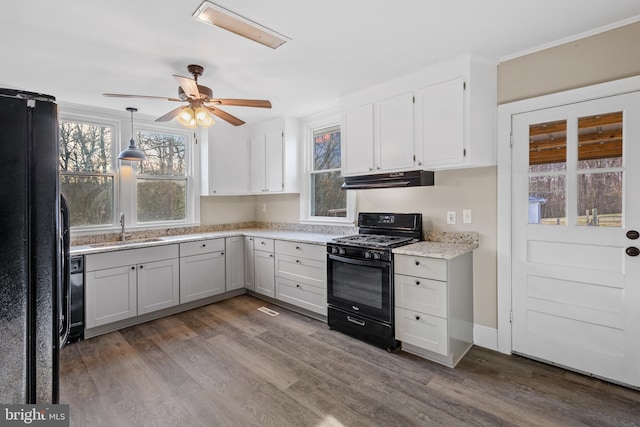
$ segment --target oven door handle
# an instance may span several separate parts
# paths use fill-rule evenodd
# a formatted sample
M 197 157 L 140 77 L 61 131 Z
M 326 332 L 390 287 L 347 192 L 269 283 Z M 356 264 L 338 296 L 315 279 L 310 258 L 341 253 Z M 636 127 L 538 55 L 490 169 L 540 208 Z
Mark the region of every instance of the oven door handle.
M 382 264 L 390 264 L 389 261 L 380 260 L 370 261 L 368 260 L 351 258 L 328 254 L 328 258 L 332 261 L 345 263 L 348 264 L 364 266 L 373 267 L 379 268 Z

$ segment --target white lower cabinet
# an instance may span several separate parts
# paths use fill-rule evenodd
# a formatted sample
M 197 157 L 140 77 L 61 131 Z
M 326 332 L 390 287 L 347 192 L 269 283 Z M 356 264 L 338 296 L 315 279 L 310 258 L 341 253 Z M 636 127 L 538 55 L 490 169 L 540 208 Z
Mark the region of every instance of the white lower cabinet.
M 88 329 L 104 325 L 175 305 L 179 303 L 178 292 L 178 245 L 166 245 L 148 248 L 126 250 L 96 254 L 86 256 L 86 277 L 85 294 L 86 328 Z
M 225 264 L 225 239 L 221 238 L 184 243 L 180 244 L 180 303 L 185 303 L 212 296 L 225 292 L 226 287 Z
M 275 240 L 276 272 L 276 298 L 283 301 L 322 315 L 327 316 L 326 291 L 326 246 L 287 241 Z
M 255 249 L 254 253 L 255 283 L 255 292 L 274 298 L 275 298 L 275 262 L 273 250 L 273 239 L 255 238 L 254 241 Z
M 244 236 L 236 236 L 234 237 L 229 237 L 225 239 L 226 265 L 225 263 L 226 277 L 226 291 L 241 289 L 245 287 L 245 281 L 244 277 L 245 273 L 244 264 L 245 261 L 244 256 Z
M 244 274 L 245 288 L 250 290 L 254 290 L 255 288 L 254 282 L 255 278 L 255 269 L 254 246 L 254 237 L 244 236 Z
M 447 260 L 396 254 L 394 259 L 395 315 L 395 338 L 401 342 L 403 350 L 407 351 L 451 367 L 455 366 L 473 344 L 473 303 L 472 252 Z

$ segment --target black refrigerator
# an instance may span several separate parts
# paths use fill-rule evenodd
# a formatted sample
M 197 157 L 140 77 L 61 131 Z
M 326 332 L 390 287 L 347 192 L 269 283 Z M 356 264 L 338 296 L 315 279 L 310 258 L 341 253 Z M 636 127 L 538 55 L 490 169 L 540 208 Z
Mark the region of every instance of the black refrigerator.
M 0 404 L 35 404 L 58 403 L 58 356 L 68 330 L 68 262 L 69 244 L 68 213 L 59 192 L 58 165 L 58 108 L 52 96 L 10 89 L 0 89 L 0 259 L 2 263 L 0 273 Z

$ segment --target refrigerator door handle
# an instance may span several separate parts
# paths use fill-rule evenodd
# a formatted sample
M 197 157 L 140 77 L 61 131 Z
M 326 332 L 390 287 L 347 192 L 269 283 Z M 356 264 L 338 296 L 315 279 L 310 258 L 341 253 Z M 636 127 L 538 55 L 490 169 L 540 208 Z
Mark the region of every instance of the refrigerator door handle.
M 58 286 L 58 299 L 60 302 L 59 306 L 62 310 L 59 314 L 60 322 L 60 338 L 59 349 L 63 348 L 67 341 L 69 336 L 71 327 L 70 304 L 70 251 L 69 212 L 66 200 L 62 194 L 60 196 L 60 246 L 61 244 L 60 259 L 61 285 Z

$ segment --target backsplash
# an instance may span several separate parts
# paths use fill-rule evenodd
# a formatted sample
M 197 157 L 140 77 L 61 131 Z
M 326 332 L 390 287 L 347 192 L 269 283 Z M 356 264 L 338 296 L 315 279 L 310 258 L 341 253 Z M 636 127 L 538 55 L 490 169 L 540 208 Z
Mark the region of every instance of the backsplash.
M 264 222 L 251 221 L 247 222 L 184 227 L 161 229 L 155 229 L 127 232 L 126 235 L 128 240 L 171 236 L 202 233 L 247 229 L 264 229 L 283 230 L 324 234 L 345 235 L 354 234 L 357 232 L 355 227 L 343 226 L 286 223 Z M 106 233 L 104 234 L 98 234 L 75 236 L 71 236 L 71 246 L 76 246 L 94 244 L 106 242 L 111 242 L 120 240 L 120 233 Z
M 443 232 L 425 231 L 425 240 L 429 241 L 445 243 L 467 244 L 478 245 L 479 243 L 479 233 L 475 232 Z

